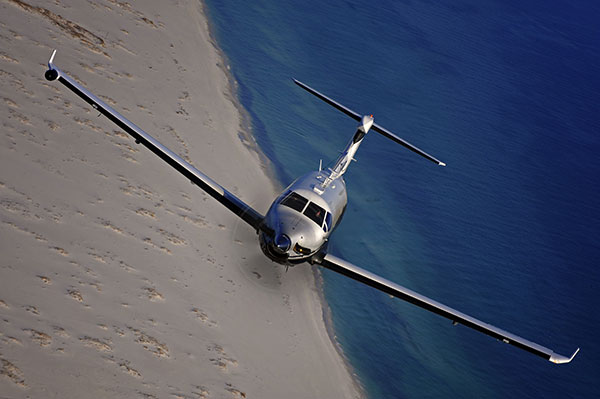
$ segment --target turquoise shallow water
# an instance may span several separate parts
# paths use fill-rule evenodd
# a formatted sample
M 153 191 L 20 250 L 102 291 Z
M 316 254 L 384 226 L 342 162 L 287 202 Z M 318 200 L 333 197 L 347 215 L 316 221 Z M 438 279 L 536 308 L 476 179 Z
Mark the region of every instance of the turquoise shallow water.
M 383 1 L 375 5 L 358 1 L 306 2 L 278 1 L 206 1 L 218 44 L 226 53 L 239 86 L 239 98 L 252 117 L 253 132 L 266 155 L 273 161 L 278 178 L 286 186 L 293 178 L 335 158 L 354 132 L 355 122 L 295 86 L 289 78 L 296 77 L 359 112 L 374 114 L 377 122 L 448 163 L 448 168 L 438 167 L 374 133 L 368 135 L 347 175 L 350 202 L 347 214 L 332 241 L 333 252 L 361 266 L 458 309 L 567 355 L 579 345 L 583 349 L 571 365 L 557 366 L 424 311 L 324 270 L 325 295 L 331 308 L 337 337 L 370 397 L 557 397 L 598 398 L 600 312 L 598 259 L 600 144 L 597 105 L 600 101 L 600 6 L 595 2 L 443 1 L 439 2 Z

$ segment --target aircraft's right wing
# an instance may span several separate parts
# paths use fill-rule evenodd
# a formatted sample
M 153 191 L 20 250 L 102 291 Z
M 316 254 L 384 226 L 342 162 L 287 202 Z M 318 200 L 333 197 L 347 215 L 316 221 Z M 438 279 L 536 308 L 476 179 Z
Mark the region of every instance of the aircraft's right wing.
M 312 262 L 363 283 L 393 296 L 404 300 L 432 312 L 452 320 L 454 324 L 461 324 L 534 354 L 557 364 L 570 362 L 578 352 L 579 348 L 569 357 L 558 354 L 549 349 L 474 318 L 390 281 L 366 270 L 358 267 L 344 260 L 329 254 L 313 257 Z
M 231 193 L 167 148 L 147 133 L 105 103 L 55 66 L 53 62 L 56 51 L 55 49 L 48 63 L 48 69 L 44 75 L 47 80 L 52 81 L 56 79 L 88 103 L 96 110 L 102 114 L 134 138 L 136 142 L 142 144 L 179 172 L 214 198 L 258 231 L 264 218 L 262 215 Z

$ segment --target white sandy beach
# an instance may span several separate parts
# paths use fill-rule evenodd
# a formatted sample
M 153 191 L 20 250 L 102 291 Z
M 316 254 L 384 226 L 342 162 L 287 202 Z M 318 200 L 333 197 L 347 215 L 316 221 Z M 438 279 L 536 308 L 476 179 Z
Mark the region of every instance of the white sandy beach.
M 43 74 L 52 49 L 59 49 L 54 63 L 139 126 L 263 214 L 279 189 L 269 178 L 257 152 L 245 134 L 222 59 L 212 43 L 200 1 L 33 1 L 1 0 L 0 5 L 0 107 L 2 127 L 0 159 L 0 398 L 98 398 L 102 397 L 191 398 L 353 398 L 361 395 L 326 331 L 319 295 L 310 265 L 298 266 L 287 271 L 261 255 L 255 231 L 145 148 L 139 146 L 60 83 L 44 81 Z

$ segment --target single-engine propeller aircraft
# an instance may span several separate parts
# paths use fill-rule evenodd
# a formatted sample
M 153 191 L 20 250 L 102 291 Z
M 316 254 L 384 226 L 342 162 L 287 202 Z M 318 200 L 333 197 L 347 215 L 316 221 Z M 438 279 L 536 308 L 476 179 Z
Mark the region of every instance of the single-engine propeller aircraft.
M 299 178 L 289 185 L 281 195 L 276 198 L 265 216 L 258 212 L 167 148 L 52 64 L 57 50 L 53 51 L 44 77 L 50 81 L 57 80 L 130 135 L 139 144 L 143 145 L 247 223 L 257 232 L 262 252 L 271 260 L 287 267 L 306 262 L 322 266 L 449 319 L 455 324 L 461 324 L 534 354 L 555 363 L 568 363 L 576 356 L 578 349 L 569 357 L 558 354 L 547 348 L 469 316 L 352 264 L 327 252 L 327 245 L 330 236 L 341 220 L 347 205 L 347 193 L 343 176 L 367 133 L 373 130 L 442 167 L 446 165 L 442 162 L 375 123 L 373 116 L 362 116 L 301 82 L 294 80 L 297 85 L 359 122 L 356 132 L 333 166 L 324 171 L 320 168 Z

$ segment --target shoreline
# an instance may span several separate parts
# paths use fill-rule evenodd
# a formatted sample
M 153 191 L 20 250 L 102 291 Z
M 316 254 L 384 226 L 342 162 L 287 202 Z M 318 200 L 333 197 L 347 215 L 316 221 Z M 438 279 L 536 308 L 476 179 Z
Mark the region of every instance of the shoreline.
M 241 102 L 239 94 L 239 85 L 231 69 L 231 63 L 228 58 L 226 53 L 220 48 L 215 33 L 214 21 L 212 22 L 207 11 L 207 6 L 205 0 L 199 0 L 208 28 L 209 42 L 217 53 L 219 58 L 222 62 L 218 66 L 226 77 L 228 84 L 229 98 L 237 109 L 241 118 L 240 123 L 240 140 L 250 151 L 255 152 L 259 159 L 261 168 L 274 185 L 277 191 L 282 191 L 284 187 L 276 176 L 275 168 L 272 162 L 260 147 L 253 132 L 252 121 L 252 117 Z
M 239 85 L 233 73 L 230 68 L 231 64 L 226 54 L 219 46 L 214 31 L 215 27 L 207 11 L 207 6 L 204 0 L 200 0 L 208 25 L 208 30 L 210 38 L 210 43 L 214 47 L 223 63 L 220 67 L 227 78 L 231 92 L 231 98 L 242 118 L 242 122 L 240 127 L 243 137 L 240 138 L 244 144 L 248 146 L 249 150 L 256 152 L 261 162 L 262 169 L 278 190 L 282 191 L 285 186 L 277 177 L 274 164 L 272 162 L 261 149 L 252 130 L 252 118 L 240 99 L 238 91 Z M 360 397 L 365 398 L 367 397 L 366 391 L 354 367 L 345 354 L 343 348 L 337 339 L 333 322 L 331 309 L 325 297 L 322 272 L 318 267 L 308 264 L 302 264 L 298 267 L 307 267 L 311 269 L 314 280 L 315 289 L 316 289 L 322 310 L 322 319 L 329 338 L 332 344 L 335 348 L 347 371 L 351 378 L 356 390 L 360 393 Z
M 321 270 L 317 265 L 311 266 L 317 291 L 320 299 L 323 312 L 323 321 L 330 339 L 337 351 L 351 377 L 356 390 L 359 392 L 362 398 L 368 398 L 366 389 L 362 383 L 356 370 L 346 355 L 340 342 L 338 341 L 334 325 L 332 311 L 325 297 L 323 276 Z

